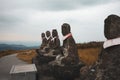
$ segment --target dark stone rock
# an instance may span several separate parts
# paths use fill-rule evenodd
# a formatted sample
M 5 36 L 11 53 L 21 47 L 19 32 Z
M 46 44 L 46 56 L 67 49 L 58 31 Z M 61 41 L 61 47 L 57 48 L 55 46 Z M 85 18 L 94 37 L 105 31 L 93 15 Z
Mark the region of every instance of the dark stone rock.
M 33 59 L 33 63 L 35 63 L 37 70 L 37 80 L 52 80 L 53 79 L 54 80 L 54 78 L 51 72 L 51 68 L 49 67 L 48 62 L 53 61 L 55 57 L 54 58 L 42 56 L 41 55 L 41 59 L 39 55 L 39 57 L 36 57 Z
M 81 68 L 80 71 L 80 75 L 79 79 L 82 80 L 95 80 L 96 74 L 96 68 L 95 70 L 96 66 L 94 67 L 92 66 L 90 67 L 91 66 L 87 67 L 89 66 L 85 66 Z
M 40 56 L 42 57 L 38 57 L 40 58 L 38 59 L 40 63 L 45 64 L 43 63 L 48 63 L 54 60 L 55 60 L 55 56 L 51 57 L 53 56 Z
M 38 55 L 37 56 L 33 58 L 33 63 L 35 63 L 37 65 L 47 64 L 52 61 L 55 60 L 56 56 L 46 56 L 42 54 L 38 53 L 40 54 Z
M 65 66 L 53 65 L 55 66 L 51 66 L 51 72 L 53 75 L 57 80 L 74 80 L 74 78 L 79 77 L 79 73 L 80 69 L 83 65 L 73 65 Z
M 36 80 L 56 80 L 54 77 L 50 76 L 42 76 L 38 79 Z

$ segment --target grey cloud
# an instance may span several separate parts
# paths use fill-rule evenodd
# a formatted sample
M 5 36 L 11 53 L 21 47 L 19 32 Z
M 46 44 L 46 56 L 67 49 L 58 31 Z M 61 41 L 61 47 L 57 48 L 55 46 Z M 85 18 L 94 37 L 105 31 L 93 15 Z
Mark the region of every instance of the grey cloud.
M 40 3 L 43 3 L 41 4 L 42 6 L 42 9 L 47 10 L 58 10 L 56 11 L 61 10 L 70 10 L 79 8 L 87 6 L 95 5 L 99 4 L 103 4 L 107 2 L 111 2 L 113 0 L 47 0 L 49 1 L 46 0 Z M 40 6 L 40 7 L 41 7 L 41 6 Z
M 93 5 L 100 4 L 105 4 L 103 3 L 114 1 L 112 0 L 0 0 L 0 10 L 4 11 L 5 10 L 15 9 L 26 8 L 31 8 L 41 10 L 55 11 L 58 10 L 56 11 L 61 10 L 70 10 L 80 8 L 80 7 Z M 116 1 L 120 1 L 118 0 L 113 0 Z
M 5 23 L 3 24 L 9 23 L 13 23 L 14 22 L 15 23 L 20 21 L 21 20 L 14 16 L 0 16 L 0 23 Z
M 4 25 L 9 25 L 7 26 L 12 25 L 19 24 L 25 21 L 26 19 L 27 13 L 24 11 L 26 10 L 30 9 L 28 8 L 35 10 L 35 9 L 40 10 L 54 11 L 69 10 L 76 9 L 83 6 L 88 6 L 93 5 L 102 4 L 107 2 L 108 3 L 114 0 L 0 0 L 0 26 L 2 25 L 6 26 Z M 15 11 L 17 10 L 23 10 L 21 11 Z M 119 0 L 115 0 L 113 1 L 117 1 Z M 20 12 L 22 13 L 19 13 Z
M 8 26 L 6 27 L 10 26 L 14 25 L 14 26 L 23 22 L 24 22 L 24 20 L 22 16 L 12 15 L 0 15 L 0 27 L 5 26 L 3 27 Z

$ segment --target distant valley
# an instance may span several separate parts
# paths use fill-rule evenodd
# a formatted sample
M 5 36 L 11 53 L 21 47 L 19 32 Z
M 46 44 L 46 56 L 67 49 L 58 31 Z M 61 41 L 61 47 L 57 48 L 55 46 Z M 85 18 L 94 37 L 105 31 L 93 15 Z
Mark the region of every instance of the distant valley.
M 7 50 L 20 50 L 31 49 L 35 49 L 40 47 L 38 46 L 30 46 L 30 47 L 23 45 L 10 44 L 0 44 L 0 51 Z

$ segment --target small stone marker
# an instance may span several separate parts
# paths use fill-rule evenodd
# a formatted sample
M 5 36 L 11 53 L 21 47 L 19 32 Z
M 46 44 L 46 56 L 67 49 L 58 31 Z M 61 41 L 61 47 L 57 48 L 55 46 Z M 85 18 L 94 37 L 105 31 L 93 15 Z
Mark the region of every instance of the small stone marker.
M 13 65 L 11 69 L 10 74 L 11 75 L 10 80 L 36 80 L 36 74 L 37 70 L 35 64 L 26 64 L 22 65 Z

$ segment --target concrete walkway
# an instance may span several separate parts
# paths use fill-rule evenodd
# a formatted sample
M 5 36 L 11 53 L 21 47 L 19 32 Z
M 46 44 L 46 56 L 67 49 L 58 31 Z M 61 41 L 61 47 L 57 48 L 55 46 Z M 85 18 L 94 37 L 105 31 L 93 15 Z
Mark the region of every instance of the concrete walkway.
M 12 54 L 14 55 L 10 55 L 0 58 L 0 80 L 9 80 L 10 78 L 10 74 L 9 73 L 11 69 L 12 65 L 23 64 L 27 64 L 27 63 L 20 60 L 15 56 L 18 54 Z

